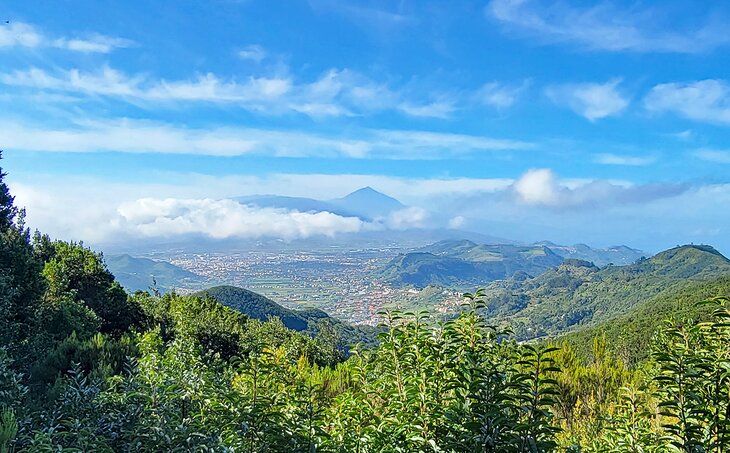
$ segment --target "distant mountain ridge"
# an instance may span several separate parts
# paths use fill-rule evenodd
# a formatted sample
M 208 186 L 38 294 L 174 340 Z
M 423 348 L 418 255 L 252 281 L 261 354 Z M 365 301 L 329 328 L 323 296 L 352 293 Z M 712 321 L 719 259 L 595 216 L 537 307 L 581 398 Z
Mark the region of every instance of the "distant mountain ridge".
M 398 256 L 378 273 L 378 277 L 396 285 L 412 285 L 420 288 L 431 285 L 460 287 L 465 288 L 484 285 L 493 281 L 508 278 L 516 274 L 521 276 L 534 277 L 549 269 L 557 266 L 565 260 L 577 260 L 586 261 L 601 266 L 612 264 L 630 264 L 644 256 L 643 252 L 624 246 L 617 246 L 604 249 L 595 249 L 583 244 L 564 246 L 547 241 L 538 242 L 532 245 L 522 245 L 511 243 L 485 244 L 466 239 L 448 239 L 424 246 Z
M 711 246 L 700 245 L 686 245 L 673 248 L 626 266 L 608 266 L 600 269 L 585 261 L 568 259 L 557 267 L 535 277 L 524 279 L 511 279 L 491 283 L 485 290 L 489 314 L 493 319 L 510 324 L 520 338 L 526 339 L 553 335 L 580 327 L 607 320 L 628 312 L 637 306 L 663 293 L 668 294 L 693 282 L 706 281 L 730 275 L 730 261 Z
M 545 246 L 523 246 L 508 244 L 489 245 L 476 243 L 468 240 L 445 240 L 398 256 L 377 273 L 377 277 L 395 285 L 411 285 L 422 288 L 431 285 L 447 286 L 465 288 L 483 285 L 493 281 L 506 278 L 520 272 L 530 275 L 537 275 L 559 264 L 564 260 Z
M 160 291 L 164 292 L 183 286 L 202 284 L 205 280 L 203 277 L 168 262 L 144 258 L 134 257 L 128 254 L 119 255 L 105 255 L 105 263 L 110 271 L 124 288 L 131 292 L 148 290 L 154 286 Z
M 555 253 L 566 259 L 571 258 L 589 261 L 600 267 L 610 264 L 619 265 L 624 265 L 631 264 L 646 254 L 640 250 L 635 249 L 622 245 L 609 247 L 605 249 L 601 249 L 593 248 L 585 244 L 576 244 L 571 246 L 567 246 L 555 244 L 549 241 L 541 241 L 534 244 L 548 247 Z

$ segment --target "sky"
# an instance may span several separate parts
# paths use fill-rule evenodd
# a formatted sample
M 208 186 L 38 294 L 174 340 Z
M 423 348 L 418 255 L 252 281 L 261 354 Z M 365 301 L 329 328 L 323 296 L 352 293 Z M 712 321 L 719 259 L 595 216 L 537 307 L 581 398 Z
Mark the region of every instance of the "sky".
M 184 0 L 22 1 L 0 0 L 0 147 L 4 150 L 1 164 L 18 205 L 26 206 L 28 223 L 55 237 L 95 244 L 199 234 L 216 238 L 273 236 L 290 239 L 373 229 L 459 228 L 527 242 L 540 240 L 605 246 L 623 244 L 653 252 L 684 243 L 708 243 L 730 254 L 730 32 L 730 6 L 724 2 L 664 1 L 491 0 L 487 1 Z M 227 198 L 258 193 L 334 199 L 366 185 L 385 193 L 410 206 L 377 224 L 327 213 L 305 213 L 243 206 Z

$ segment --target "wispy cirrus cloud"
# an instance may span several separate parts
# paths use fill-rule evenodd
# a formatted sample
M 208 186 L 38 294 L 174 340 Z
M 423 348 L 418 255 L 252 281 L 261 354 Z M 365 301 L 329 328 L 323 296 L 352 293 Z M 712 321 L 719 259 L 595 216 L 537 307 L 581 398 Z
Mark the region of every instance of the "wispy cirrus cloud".
M 655 156 L 640 156 L 620 155 L 609 153 L 603 153 L 595 155 L 594 162 L 604 165 L 633 166 L 645 166 L 653 163 L 657 160 Z
M 730 124 L 730 83 L 724 80 L 709 79 L 700 81 L 669 83 L 661 84 L 654 86 L 644 99 L 644 105 L 650 112 L 670 112 L 692 120 L 711 123 Z
M 241 59 L 253 61 L 259 63 L 267 57 L 267 52 L 262 46 L 254 44 L 255 45 L 249 45 L 238 51 L 237 54 Z
M 49 37 L 32 25 L 21 22 L 15 22 L 7 24 L 0 25 L 0 49 L 17 47 L 26 48 L 42 48 L 42 47 L 63 49 L 83 53 L 108 53 L 118 48 L 124 48 L 133 46 L 134 42 L 127 39 L 107 36 L 96 33 L 89 34 L 85 37 L 61 37 L 53 38 Z
M 724 164 L 730 164 L 730 150 L 722 149 L 699 149 L 695 151 L 694 150 L 693 155 L 698 158 L 705 161 Z
M 592 121 L 619 114 L 630 104 L 629 97 L 622 92 L 618 87 L 620 80 L 613 80 L 603 83 L 584 83 L 555 85 L 548 87 L 545 91 L 546 95 L 555 103 L 569 108 L 578 114 Z
M 475 94 L 476 100 L 481 104 L 501 109 L 511 107 L 517 101 L 520 96 L 529 86 L 529 82 L 526 81 L 519 85 L 508 85 L 497 82 L 488 82 L 478 89 Z
M 544 43 L 563 43 L 591 50 L 608 51 L 658 52 L 677 53 L 696 53 L 708 51 L 730 44 L 730 37 L 727 33 L 728 22 L 708 19 L 698 26 L 689 26 L 684 29 L 678 29 L 676 21 L 670 26 L 663 26 L 657 18 L 663 17 L 656 10 L 632 8 L 621 9 L 607 2 L 603 2 L 587 7 L 572 6 L 565 2 L 546 2 L 530 0 L 492 0 L 486 8 L 487 15 L 504 24 L 508 29 L 527 36 L 535 38 Z
M 533 144 L 521 141 L 480 136 L 407 130 L 366 129 L 345 135 L 324 135 L 294 130 L 283 130 L 227 127 L 193 128 L 165 123 L 122 119 L 114 121 L 83 121 L 61 128 L 26 124 L 10 121 L 0 122 L 3 133 L 3 144 L 7 149 L 55 152 L 90 152 L 105 151 L 131 153 L 157 153 L 220 156 L 234 156 L 248 154 L 295 157 L 334 157 L 398 159 L 416 160 L 463 156 L 478 152 L 516 151 L 534 148 Z
M 309 4 L 313 11 L 334 13 L 347 18 L 356 24 L 364 26 L 378 31 L 382 31 L 416 22 L 416 18 L 405 10 L 404 6 L 404 2 L 383 2 L 381 6 L 374 5 L 370 2 L 358 2 L 354 1 L 346 2 L 342 2 L 334 0 L 309 0 Z
M 438 118 L 443 118 L 441 119 L 449 118 L 456 109 L 454 102 L 448 101 L 439 101 L 418 105 L 406 102 L 399 105 L 397 109 L 411 116 L 419 117 Z
M 77 96 L 80 101 L 105 97 L 153 108 L 159 108 L 161 103 L 198 102 L 233 105 L 258 113 L 271 114 L 281 114 L 295 112 L 315 117 L 350 116 L 391 110 L 415 117 L 446 118 L 455 110 L 457 100 L 443 95 L 422 95 L 392 88 L 348 69 L 330 69 L 311 82 L 300 82 L 287 75 L 251 76 L 241 79 L 223 79 L 211 72 L 189 80 L 155 80 L 143 75 L 130 75 L 109 67 L 104 67 L 94 72 L 87 72 L 76 69 L 62 70 L 50 72 L 39 68 L 33 68 L 0 74 L 0 84 L 12 87 L 31 90 L 35 96 L 40 90 L 52 93 L 63 93 Z

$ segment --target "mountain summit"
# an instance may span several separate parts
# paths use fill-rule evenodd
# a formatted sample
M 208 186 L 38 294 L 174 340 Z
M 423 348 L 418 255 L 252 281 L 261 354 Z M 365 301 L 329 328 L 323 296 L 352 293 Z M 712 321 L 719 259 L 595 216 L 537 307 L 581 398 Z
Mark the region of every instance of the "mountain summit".
M 265 208 L 276 208 L 301 211 L 302 212 L 330 212 L 345 217 L 358 217 L 366 221 L 387 217 L 392 212 L 407 207 L 396 199 L 367 186 L 357 190 L 343 197 L 326 201 L 302 197 L 293 197 L 273 195 L 255 195 L 232 198 L 240 203 Z
M 330 200 L 330 203 L 344 210 L 357 213 L 361 217 L 366 218 L 371 220 L 388 216 L 392 212 L 405 208 L 406 206 L 396 199 L 377 191 L 371 187 L 367 186 L 351 193 L 342 198 Z

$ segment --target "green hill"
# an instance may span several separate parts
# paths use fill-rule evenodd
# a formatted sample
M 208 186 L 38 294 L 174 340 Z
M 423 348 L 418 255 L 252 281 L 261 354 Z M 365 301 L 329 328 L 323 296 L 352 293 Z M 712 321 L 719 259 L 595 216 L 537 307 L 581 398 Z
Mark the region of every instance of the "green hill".
M 655 297 L 636 306 L 626 313 L 593 326 L 582 328 L 558 338 L 571 344 L 579 355 L 586 358 L 590 356 L 594 337 L 605 337 L 607 348 L 630 365 L 635 365 L 648 357 L 651 339 L 667 318 L 680 322 L 708 319 L 714 307 L 706 305 L 698 305 L 698 303 L 713 297 L 722 296 L 730 296 L 730 275 L 715 280 L 703 281 L 693 281 L 684 286 L 663 291 Z
M 279 318 L 286 327 L 293 330 L 315 334 L 327 326 L 339 334 L 344 344 L 353 344 L 360 343 L 369 345 L 375 343 L 376 329 L 363 326 L 354 326 L 331 317 L 323 311 L 317 309 L 295 310 L 288 309 L 257 293 L 242 288 L 231 286 L 217 286 L 196 293 L 195 295 L 212 298 L 219 303 L 242 313 L 252 318 L 264 321 L 271 317 Z
M 377 277 L 396 285 L 410 285 L 421 288 L 431 285 L 447 286 L 467 289 L 486 284 L 493 281 L 506 278 L 518 273 L 526 273 L 530 275 L 537 275 L 561 263 L 563 259 L 544 246 L 520 246 L 508 244 L 492 245 L 479 244 L 466 240 L 459 241 L 442 241 L 406 254 L 402 254 L 396 257 L 377 273 Z
M 139 290 L 145 291 L 156 284 L 157 288 L 163 292 L 176 288 L 200 285 L 205 281 L 203 277 L 167 262 L 143 258 L 133 257 L 127 254 L 105 256 L 106 265 L 119 283 L 126 289 L 131 292 Z
M 628 312 L 635 307 L 662 294 L 668 294 L 694 282 L 711 280 L 730 274 L 730 261 L 712 247 L 689 245 L 674 248 L 627 266 L 610 266 L 600 269 L 585 261 L 571 260 L 536 277 L 522 280 L 512 279 L 492 283 L 485 290 L 488 302 L 488 312 L 496 321 L 509 323 L 520 338 L 527 339 L 553 335 L 583 326 L 600 322 Z

